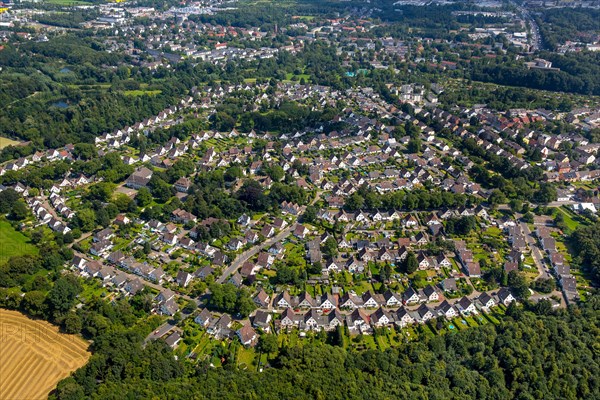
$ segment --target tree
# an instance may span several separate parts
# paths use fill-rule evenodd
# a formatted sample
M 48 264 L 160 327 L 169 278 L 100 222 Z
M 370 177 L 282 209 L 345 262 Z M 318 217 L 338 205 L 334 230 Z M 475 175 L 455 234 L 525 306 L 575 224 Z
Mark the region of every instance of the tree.
M 312 205 L 308 205 L 310 206 L 307 206 L 305 211 L 303 215 L 303 222 L 310 223 L 314 222 L 316 220 L 317 216 L 317 208 Z
M 322 246 L 322 250 L 325 257 L 331 259 L 336 257 L 338 253 L 338 246 L 337 241 L 332 237 L 328 237 Z
M 29 292 L 25 293 L 21 302 L 21 306 L 24 311 L 28 314 L 32 316 L 45 316 L 47 310 L 47 306 L 45 302 L 46 298 L 45 294 L 42 291 L 34 290 Z
M 556 226 L 556 227 L 563 231 L 565 231 L 567 228 L 564 215 L 561 211 L 558 211 L 555 213 L 554 222 Z
M 190 314 L 194 312 L 198 307 L 196 302 L 192 300 L 188 300 L 188 301 L 183 309 L 183 312 L 187 314 Z
M 488 199 L 489 203 L 493 206 L 495 206 L 499 204 L 503 204 L 506 200 L 506 196 L 499 190 L 498 189 L 494 189 L 490 195 Z
M 82 328 L 82 319 L 74 312 L 69 312 L 65 317 L 62 322 L 62 327 L 65 333 L 74 334 L 80 333 Z
M 76 296 L 81 292 L 81 285 L 75 276 L 71 275 L 63 275 L 54 284 L 48 295 L 48 305 L 55 318 L 69 311 L 75 305 Z
M 256 309 L 256 305 L 248 293 L 244 290 L 240 290 L 238 293 L 238 297 L 236 303 L 236 312 L 239 313 L 242 318 L 246 318 Z
M 58 383 L 56 391 L 56 395 L 58 399 L 63 400 L 78 400 L 85 397 L 85 395 L 83 387 L 77 383 L 73 377 L 68 377 Z
M 534 193 L 534 197 L 535 201 L 540 202 L 538 203 L 546 204 L 557 200 L 557 192 L 555 187 L 550 183 L 542 183 L 539 190 Z
M 275 279 L 277 283 L 286 284 L 295 284 L 299 281 L 299 277 L 298 272 L 295 268 L 282 264 L 277 267 L 276 275 Z
M 258 343 L 257 348 L 260 352 L 269 354 L 274 353 L 278 350 L 278 345 L 277 336 L 273 334 L 266 334 L 261 336 L 260 337 Z
M 96 228 L 96 215 L 92 209 L 87 209 L 87 208 L 78 211 L 74 218 L 74 223 L 84 232 L 90 232 Z
M 525 277 L 517 271 L 509 271 L 508 278 L 508 285 L 512 290 L 513 293 L 517 299 L 522 300 L 529 298 L 530 292 Z
M 322 263 L 319 261 L 315 261 L 317 262 L 307 264 L 306 269 L 308 273 L 314 275 L 321 274 L 322 272 Z
M 533 223 L 534 221 L 534 215 L 530 212 L 528 212 L 523 215 L 522 220 L 527 223 Z
M 404 263 L 405 267 L 405 271 L 407 274 L 411 274 L 415 272 L 418 268 L 418 262 L 416 257 L 414 253 L 411 251 L 412 252 L 408 252 L 406 259 Z
M 364 205 L 364 198 L 357 192 L 355 192 L 349 196 L 346 200 L 345 204 L 345 208 L 349 211 L 357 211 L 362 209 Z
M 549 293 L 553 292 L 556 288 L 556 284 L 554 279 L 552 278 L 541 278 L 536 280 L 531 283 L 531 287 L 532 289 L 542 293 Z
M 517 212 L 522 212 L 523 208 L 523 202 L 520 200 L 516 199 L 512 199 L 509 201 L 509 205 L 512 211 Z
M 16 201 L 12 207 L 9 217 L 11 220 L 20 221 L 26 219 L 29 214 L 29 210 L 27 206 L 23 200 L 19 199 L 20 200 Z
M 412 154 L 414 153 L 418 153 L 420 152 L 422 147 L 421 140 L 418 138 L 413 138 L 411 139 L 410 139 L 407 145 L 407 151 Z
M 144 207 L 150 204 L 152 204 L 151 203 L 153 199 L 149 189 L 145 187 L 143 187 L 139 189 L 135 199 L 139 207 Z
M 284 178 L 285 174 L 284 170 L 283 169 L 280 165 L 276 164 L 273 164 L 268 166 L 266 170 L 267 175 L 275 182 L 279 182 L 280 181 Z
M 119 212 L 126 212 L 129 208 L 132 201 L 130 197 L 123 193 L 118 193 L 113 200 L 113 202 L 116 206 L 117 207 Z
M 237 165 L 235 165 L 230 167 L 225 171 L 224 175 L 224 179 L 229 182 L 232 182 L 243 177 L 243 171 L 241 167 Z
M 382 282 L 386 282 L 390 280 L 392 272 L 392 269 L 390 265 L 386 263 L 380 270 L 380 278 Z

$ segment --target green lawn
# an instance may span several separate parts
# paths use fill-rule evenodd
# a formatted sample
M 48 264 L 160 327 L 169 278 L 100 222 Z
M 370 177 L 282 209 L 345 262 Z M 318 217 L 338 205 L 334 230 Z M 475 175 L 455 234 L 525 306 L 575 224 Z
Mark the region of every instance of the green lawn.
M 0 220 L 0 263 L 6 262 L 10 257 L 14 256 L 30 254 L 37 254 L 38 249 L 29 242 L 29 238 L 14 229 L 8 221 L 4 220 Z
M 85 1 L 77 0 L 45 0 L 46 3 L 52 4 L 65 6 L 82 5 L 88 5 L 92 3 L 90 3 Z
M 577 227 L 579 224 L 579 222 L 575 221 L 572 217 L 570 213 L 566 211 L 563 207 L 560 207 L 556 209 L 559 212 L 564 216 L 564 222 L 566 226 L 569 230 L 574 231 Z
M 145 95 L 154 96 L 159 94 L 163 91 L 159 90 L 130 90 L 122 92 L 127 96 L 141 96 Z
M 242 366 L 243 365 L 248 368 L 251 368 L 253 362 L 256 355 L 255 350 L 252 348 L 246 348 L 242 346 L 238 349 L 238 365 Z
M 2 137 L 0 137 L 0 149 L 1 149 L 8 146 L 16 146 L 20 144 L 20 142 L 8 138 Z

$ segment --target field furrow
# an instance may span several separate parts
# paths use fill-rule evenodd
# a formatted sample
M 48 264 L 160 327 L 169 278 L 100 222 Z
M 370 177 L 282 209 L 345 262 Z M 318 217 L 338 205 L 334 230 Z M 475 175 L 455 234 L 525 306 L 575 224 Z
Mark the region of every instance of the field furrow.
M 90 355 L 87 351 L 88 343 L 79 337 L 72 335 L 65 335 L 60 333 L 58 328 L 45 321 L 32 320 L 17 312 L 0 309 L 0 399 L 45 399 L 59 381 L 86 363 Z

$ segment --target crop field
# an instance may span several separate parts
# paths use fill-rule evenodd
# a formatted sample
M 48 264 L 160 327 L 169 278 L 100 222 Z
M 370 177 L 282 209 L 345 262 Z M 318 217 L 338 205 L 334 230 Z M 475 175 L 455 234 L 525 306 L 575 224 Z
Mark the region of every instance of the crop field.
M 86 363 L 91 354 L 87 351 L 88 343 L 74 335 L 59 334 L 58 328 L 45 321 L 32 320 L 19 312 L 0 309 L 0 399 L 46 399 L 59 381 Z

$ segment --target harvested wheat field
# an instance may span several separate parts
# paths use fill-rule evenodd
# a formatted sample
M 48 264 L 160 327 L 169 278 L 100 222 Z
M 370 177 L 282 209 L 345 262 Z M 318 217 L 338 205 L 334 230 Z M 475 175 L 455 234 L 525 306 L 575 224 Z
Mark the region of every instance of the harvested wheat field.
M 33 320 L 18 312 L 0 309 L 0 400 L 21 400 L 46 399 L 59 381 L 86 363 L 91 354 L 87 350 L 88 343 L 78 336 L 59 333 L 59 329 L 48 322 Z

